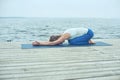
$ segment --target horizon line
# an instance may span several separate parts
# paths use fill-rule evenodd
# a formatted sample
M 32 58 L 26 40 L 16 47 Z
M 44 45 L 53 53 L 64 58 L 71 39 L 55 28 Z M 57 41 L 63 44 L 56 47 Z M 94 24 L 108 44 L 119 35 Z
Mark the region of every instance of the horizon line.
M 20 16 L 22 17 L 17 16 L 19 17 L 14 16 L 8 17 L 9 16 L 5 17 L 1 17 L 0 15 L 0 18 L 96 18 L 97 20 L 97 18 L 101 19 L 99 18 L 104 19 L 120 19 L 118 16 L 118 18 L 114 17 L 51 17 L 53 16 L 49 17 L 24 17 Z

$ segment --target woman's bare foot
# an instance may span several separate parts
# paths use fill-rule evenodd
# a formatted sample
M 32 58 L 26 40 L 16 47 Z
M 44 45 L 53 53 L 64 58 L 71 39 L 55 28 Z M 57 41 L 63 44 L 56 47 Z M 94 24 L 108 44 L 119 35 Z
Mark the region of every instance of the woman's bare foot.
M 89 44 L 95 44 L 95 42 L 91 40 L 89 40 Z

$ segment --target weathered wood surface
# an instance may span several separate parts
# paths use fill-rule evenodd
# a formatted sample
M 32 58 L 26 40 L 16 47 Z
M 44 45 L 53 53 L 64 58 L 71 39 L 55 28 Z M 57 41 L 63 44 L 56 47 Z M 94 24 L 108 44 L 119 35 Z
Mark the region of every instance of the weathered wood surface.
M 111 46 L 99 46 L 83 47 L 55 48 L 35 49 L 21 49 L 21 44 L 26 42 L 1 42 L 0 45 L 0 80 L 120 80 L 120 43 L 119 45 L 120 39 L 103 39 L 98 41 L 100 41 L 110 43 L 113 45 Z

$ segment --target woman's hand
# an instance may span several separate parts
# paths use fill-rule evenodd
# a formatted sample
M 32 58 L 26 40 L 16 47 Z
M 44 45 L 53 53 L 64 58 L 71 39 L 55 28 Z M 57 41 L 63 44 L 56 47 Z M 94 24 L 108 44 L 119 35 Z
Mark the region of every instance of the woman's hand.
M 32 45 L 35 46 L 39 46 L 40 44 L 40 42 L 36 41 L 32 42 Z

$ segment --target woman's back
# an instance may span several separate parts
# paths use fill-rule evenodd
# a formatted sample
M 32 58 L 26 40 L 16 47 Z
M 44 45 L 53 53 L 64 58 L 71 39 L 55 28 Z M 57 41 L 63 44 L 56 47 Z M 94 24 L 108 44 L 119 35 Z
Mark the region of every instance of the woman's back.
M 88 30 L 87 28 L 72 28 L 65 30 L 63 34 L 68 33 L 70 34 L 70 39 L 72 39 L 79 36 L 86 34 L 87 34 Z

